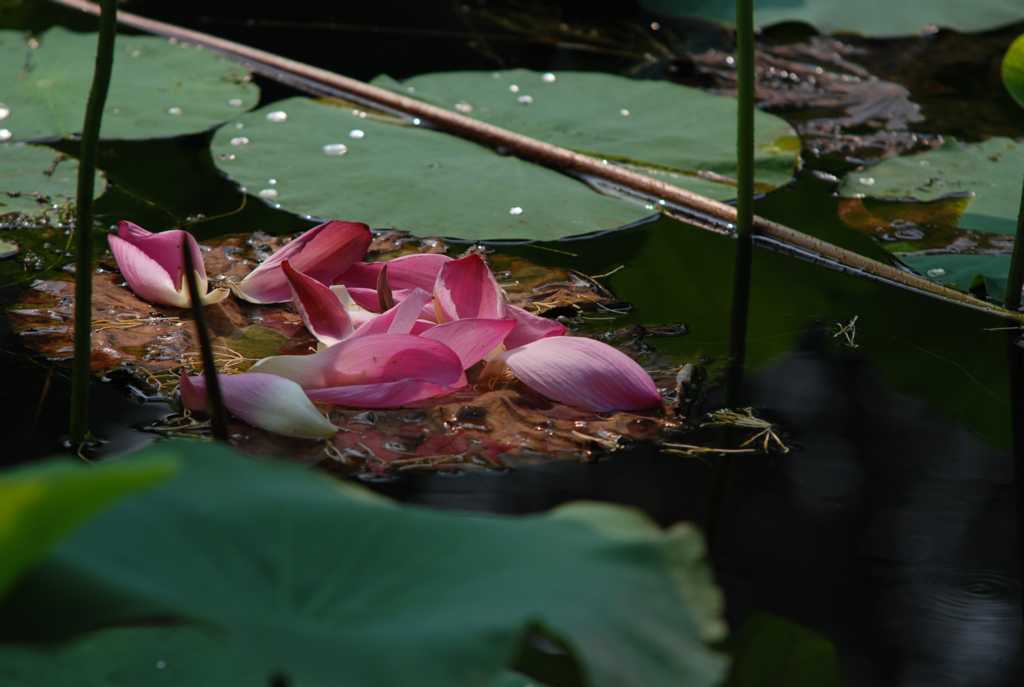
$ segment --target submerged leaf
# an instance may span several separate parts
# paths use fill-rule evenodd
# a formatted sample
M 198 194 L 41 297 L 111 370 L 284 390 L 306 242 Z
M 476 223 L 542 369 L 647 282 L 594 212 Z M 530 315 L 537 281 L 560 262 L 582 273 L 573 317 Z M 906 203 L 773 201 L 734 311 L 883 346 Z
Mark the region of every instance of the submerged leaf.
M 258 92 L 244 68 L 210 51 L 153 37 L 118 35 L 113 72 L 102 124 L 102 139 L 143 139 L 201 132 L 257 104 Z M 0 133 L 7 132 L 1 139 L 18 141 L 62 138 L 80 132 L 96 54 L 96 34 L 75 32 L 56 27 L 30 40 L 21 31 L 0 31 L 0 83 L 5 84 L 1 102 L 5 115 L 0 122 Z
M 15 212 L 35 222 L 60 223 L 63 219 L 72 216 L 76 193 L 78 162 L 47 147 L 9 143 L 0 145 L 0 216 Z M 105 177 L 97 171 L 94 195 L 100 196 L 106 188 Z

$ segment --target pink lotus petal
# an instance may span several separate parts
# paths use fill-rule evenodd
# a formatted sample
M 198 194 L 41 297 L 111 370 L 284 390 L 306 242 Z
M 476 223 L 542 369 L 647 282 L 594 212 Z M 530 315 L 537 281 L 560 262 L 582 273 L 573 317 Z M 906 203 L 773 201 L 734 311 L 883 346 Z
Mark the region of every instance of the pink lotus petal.
M 189 301 L 187 291 L 176 288 L 171 277 L 159 263 L 134 245 L 112 234 L 107 237 L 109 246 L 117 264 L 129 287 L 137 296 L 151 303 L 181 307 L 188 307 Z
M 414 289 L 408 296 L 392 308 L 361 325 L 351 336 L 356 337 L 385 333 L 398 334 L 407 334 L 411 333 L 425 305 L 431 301 L 431 296 L 426 292 L 420 289 Z
M 658 406 L 663 402 L 654 383 L 644 369 L 628 356 L 606 344 L 584 337 L 556 336 L 541 339 L 506 352 L 501 357 L 518 379 L 531 389 L 547 397 L 565 404 L 593 411 L 640 410 Z
M 493 275 L 481 256 L 474 253 L 462 258 L 445 263 L 438 274 L 433 291 L 434 299 L 442 319 L 447 321 L 470 318 L 502 319 L 505 315 L 505 301 L 503 293 Z
M 307 394 L 314 402 L 361 408 L 389 408 L 398 407 L 448 394 L 454 391 L 459 387 L 444 386 L 417 379 L 407 379 L 397 381 L 377 384 L 342 386 L 307 390 Z
M 171 230 L 154 234 L 127 221 L 120 221 L 118 235 L 108 235 L 108 243 L 116 261 L 131 290 L 139 297 L 155 304 L 185 308 L 189 306 L 188 290 L 184 278 L 183 246 L 188 245 L 196 270 L 196 279 L 203 306 L 222 301 L 229 293 L 225 288 L 207 292 L 207 278 L 199 246 L 191 235 L 181 230 Z
M 358 262 L 334 280 L 334 284 L 341 284 L 351 288 L 375 288 L 380 270 L 387 263 L 389 282 L 393 290 L 419 288 L 429 292 L 433 289 L 439 270 L 452 259 L 442 254 L 419 253 L 402 256 L 388 261 L 368 262 Z
M 305 389 L 390 382 L 405 379 L 418 379 L 444 386 L 460 384 L 465 377 L 460 359 L 453 350 L 439 342 L 408 334 L 370 334 L 363 336 L 353 337 L 311 355 L 292 355 L 274 356 L 260 360 L 252 367 L 251 371 L 275 374 L 293 380 Z
M 293 381 L 274 375 L 248 372 L 235 375 L 218 375 L 225 408 L 233 415 L 256 427 L 289 437 L 317 439 L 331 437 L 339 430 L 318 411 L 300 387 Z M 182 374 L 179 381 L 183 403 L 191 410 L 205 410 L 206 404 L 205 380 L 201 375 L 190 377 Z
M 344 285 L 335 285 L 328 288 L 337 299 L 346 312 L 354 327 L 357 327 L 379 315 L 378 314 L 361 306 L 352 296 L 349 290 Z
M 352 222 L 332 221 L 314 227 L 287 244 L 262 263 L 241 281 L 238 287 L 238 294 L 246 300 L 256 303 L 274 303 L 289 301 L 291 292 L 281 267 L 284 261 L 288 260 L 294 269 L 328 286 L 339 275 L 364 256 L 371 240 L 371 234 L 366 224 Z
M 506 316 L 515 319 L 516 326 L 505 340 L 505 345 L 510 350 L 540 339 L 553 336 L 563 336 L 567 330 L 564 325 L 554 320 L 532 314 L 518 306 L 506 305 Z
M 308 330 L 323 344 L 329 346 L 342 340 L 353 332 L 353 325 L 345 309 L 330 288 L 293 268 L 287 259 L 282 262 L 282 269 L 292 290 L 294 305 L 299 312 Z
M 424 331 L 420 336 L 443 343 L 456 352 L 460 359 L 464 369 L 468 369 L 499 347 L 516 324 L 514 320 L 504 320 L 472 318 L 453 321 L 438 325 Z

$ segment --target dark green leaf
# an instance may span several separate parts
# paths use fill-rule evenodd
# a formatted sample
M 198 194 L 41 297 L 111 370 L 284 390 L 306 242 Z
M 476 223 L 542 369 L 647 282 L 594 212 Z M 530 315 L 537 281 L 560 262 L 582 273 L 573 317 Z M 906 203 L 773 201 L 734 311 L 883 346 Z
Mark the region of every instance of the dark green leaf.
M 175 471 L 175 462 L 161 456 L 160 451 L 152 451 L 151 458 L 107 463 L 93 467 L 69 460 L 55 461 L 0 474 L 0 597 L 4 594 L 18 575 L 45 555 L 52 546 L 74 528 L 125 495 L 142 490 L 169 477 Z
M 783 22 L 799 21 L 812 25 L 825 33 L 846 32 L 875 36 L 893 36 L 917 34 L 933 25 L 967 32 L 982 31 L 1024 20 L 1024 8 L 1018 0 L 912 0 L 860 0 L 854 3 L 847 0 L 758 0 L 755 4 L 755 24 L 760 28 Z M 735 3 L 731 0 L 641 0 L 641 5 L 652 12 L 675 17 L 701 17 L 731 24 L 735 22 Z
M 102 139 L 141 139 L 179 135 L 203 131 L 255 105 L 259 90 L 250 83 L 247 70 L 205 50 L 157 38 L 121 35 L 117 37 L 113 75 L 102 124 Z M 5 84 L 0 95 L 0 140 L 29 140 L 67 137 L 81 129 L 95 58 L 97 35 L 76 33 L 55 27 L 33 40 L 19 31 L 0 31 L 0 83 Z
M 735 640 L 734 661 L 728 685 L 734 687 L 841 687 L 842 679 L 837 653 L 829 640 L 806 628 L 781 617 L 768 614 L 757 614 L 748 619 Z
M 14 601 L 36 620 L 58 618 L 59 631 L 91 630 L 64 644 L 0 646 L 5 685 L 99 684 L 105 687 L 166 684 L 267 685 L 277 678 L 302 686 L 394 684 L 423 686 L 486 685 L 504 677 L 528 633 L 540 625 L 562 640 L 593 686 L 716 685 L 725 665 L 704 643 L 722 636 L 719 594 L 710 581 L 699 533 L 685 525 L 663 532 L 640 515 L 618 507 L 594 504 L 569 505 L 545 516 L 518 518 L 481 517 L 402 507 L 294 465 L 245 459 L 215 444 L 174 443 L 158 449 L 180 455 L 186 469 L 167 485 L 108 511 L 58 548 L 46 567 L 21 585 Z M 165 618 L 170 626 L 153 627 L 152 618 Z
M 78 162 L 46 147 L 20 144 L 0 144 L 0 215 L 18 213 L 36 221 L 57 220 L 62 213 L 69 213 L 76 198 Z M 106 185 L 104 175 L 97 173 L 95 196 L 101 195 Z

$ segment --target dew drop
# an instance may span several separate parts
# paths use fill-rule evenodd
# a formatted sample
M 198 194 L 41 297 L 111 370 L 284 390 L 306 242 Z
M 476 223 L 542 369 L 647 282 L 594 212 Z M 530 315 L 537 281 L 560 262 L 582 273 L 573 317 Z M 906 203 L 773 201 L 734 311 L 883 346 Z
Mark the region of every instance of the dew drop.
M 730 55 L 725 58 L 726 65 L 733 66 L 735 65 L 735 59 L 734 57 Z
M 10 108 L 3 104 L 0 104 L 0 121 L 7 119 L 10 115 Z
M 224 161 L 233 161 L 238 157 L 234 154 L 228 153 L 223 153 L 218 155 L 218 159 Z
M 132 58 L 136 58 L 140 57 L 142 53 L 140 49 L 136 48 L 137 49 L 132 49 L 129 54 Z
M 420 126 L 422 122 L 420 118 L 413 118 L 411 123 L 415 126 Z
M 271 122 L 278 123 L 287 121 L 288 117 L 287 112 L 280 110 L 276 110 L 266 114 L 266 119 Z
M 34 50 L 40 48 L 40 42 L 37 38 L 33 37 L 28 39 L 27 44 L 30 49 Z
M 470 103 L 463 101 L 455 103 L 454 108 L 459 112 L 467 114 L 472 112 L 474 108 Z
M 557 76 L 551 72 L 547 72 L 542 75 L 542 81 L 546 83 L 553 83 L 557 80 Z
M 646 210 L 654 210 L 655 208 L 656 207 L 652 204 L 649 203 L 644 206 Z
M 232 98 L 227 101 L 228 106 L 236 108 L 239 108 L 243 106 L 243 100 L 240 98 Z
M 246 125 L 242 122 L 236 122 L 235 124 L 235 128 L 239 130 L 243 129 Z
M 872 177 L 861 177 L 857 180 L 862 184 L 867 186 L 871 186 L 875 184 L 875 179 Z
M 278 191 L 273 188 L 266 188 L 258 191 L 258 196 L 264 199 L 268 199 L 269 200 L 278 198 Z
M 365 132 L 360 129 L 354 129 L 349 132 L 349 138 L 358 140 L 359 139 L 363 139 L 365 136 Z
M 940 277 L 946 274 L 945 269 L 941 268 L 932 268 L 927 270 L 926 274 L 928 277 L 935 278 Z
M 631 114 L 630 110 L 625 108 L 621 108 L 623 109 L 620 109 L 620 115 L 624 117 L 629 117 Z
M 516 84 L 511 84 L 509 87 L 509 91 L 513 93 L 518 93 L 520 89 L 518 85 Z
M 234 146 L 242 146 L 250 144 L 250 138 L 243 136 L 239 136 L 231 139 L 230 144 Z
M 515 216 L 521 215 L 524 209 L 518 206 L 514 206 L 509 209 L 509 214 Z
M 533 97 L 529 95 L 523 94 L 525 95 L 521 95 L 516 99 L 519 103 L 524 105 L 528 105 L 533 103 Z
M 181 107 L 175 106 L 171 106 L 173 107 L 168 108 L 167 113 L 174 116 L 180 116 L 183 112 Z
M 660 30 L 661 26 L 659 22 L 653 20 L 650 24 L 650 28 L 652 31 L 656 31 Z
M 269 179 L 268 180 L 268 184 L 271 186 L 276 186 L 278 182 L 276 178 L 271 178 Z
M 161 659 L 156 661 L 155 666 L 157 670 L 163 670 L 167 667 L 167 663 L 166 661 Z
M 9 129 L 3 128 L 5 129 L 0 129 L 0 141 L 5 141 L 9 140 L 13 137 L 13 133 Z
M 322 147 L 322 151 L 329 156 L 342 156 L 348 153 L 348 147 L 342 143 L 332 143 L 330 144 L 326 144 Z
M 662 206 L 666 206 L 667 204 L 666 200 L 664 199 L 659 199 L 658 201 L 658 205 Z

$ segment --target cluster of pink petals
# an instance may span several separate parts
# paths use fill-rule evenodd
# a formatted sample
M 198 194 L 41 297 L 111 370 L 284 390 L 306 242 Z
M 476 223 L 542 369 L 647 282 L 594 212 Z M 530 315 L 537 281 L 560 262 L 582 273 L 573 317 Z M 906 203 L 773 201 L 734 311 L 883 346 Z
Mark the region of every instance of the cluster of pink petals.
M 253 303 L 292 302 L 320 348 L 313 354 L 272 356 L 259 361 L 246 373 L 221 377 L 224 402 L 230 412 L 253 425 L 288 436 L 321 438 L 337 431 L 312 402 L 366 408 L 400 407 L 449 394 L 468 385 L 467 371 L 481 363 L 509 369 L 527 387 L 556 401 L 592 411 L 641 410 L 659 406 L 662 400 L 652 379 L 635 361 L 612 347 L 592 339 L 567 336 L 565 326 L 511 305 L 482 257 L 474 252 L 458 259 L 436 254 L 414 254 L 383 262 L 362 262 L 372 237 L 365 224 L 334 221 L 314 227 L 272 255 L 236 286 L 238 296 Z M 118 237 L 111 236 L 111 247 L 131 289 L 150 301 L 183 307 L 188 304 L 187 292 L 181 297 L 181 240 L 199 249 L 190 235 L 180 231 L 153 234 L 125 222 Z M 182 400 L 189 409 L 204 410 L 206 401 L 202 377 L 181 377 Z M 221 288 L 204 297 L 204 303 L 216 302 L 226 295 Z M 196 259 L 197 275 L 205 292 L 205 275 L 201 259 Z M 175 245 L 179 261 L 172 260 Z

